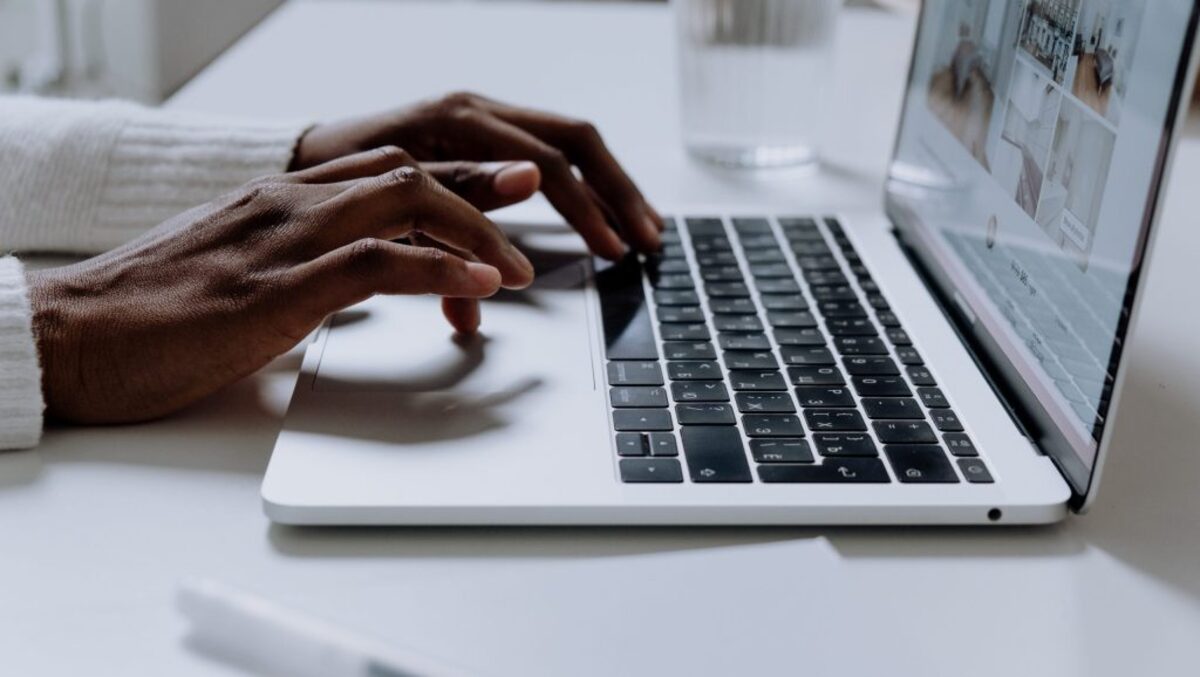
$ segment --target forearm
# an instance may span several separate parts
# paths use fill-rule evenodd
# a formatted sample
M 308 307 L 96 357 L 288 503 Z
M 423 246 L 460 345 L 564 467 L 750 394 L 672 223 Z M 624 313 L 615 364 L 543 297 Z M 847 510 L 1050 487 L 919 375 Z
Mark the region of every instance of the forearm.
M 263 123 L 149 109 L 123 102 L 78 102 L 0 96 L 0 251 L 95 253 L 115 247 L 176 214 L 207 201 L 258 176 L 285 171 L 304 125 L 296 123 Z

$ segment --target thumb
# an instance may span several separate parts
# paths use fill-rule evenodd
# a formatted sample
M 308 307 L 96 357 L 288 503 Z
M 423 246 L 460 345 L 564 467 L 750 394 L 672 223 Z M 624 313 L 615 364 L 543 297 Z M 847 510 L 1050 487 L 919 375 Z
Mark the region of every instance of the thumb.
M 461 161 L 424 163 L 421 168 L 437 179 L 442 185 L 466 200 L 481 211 L 489 211 L 524 201 L 536 193 L 539 188 L 541 179 L 540 171 L 534 163 L 526 161 L 477 163 Z

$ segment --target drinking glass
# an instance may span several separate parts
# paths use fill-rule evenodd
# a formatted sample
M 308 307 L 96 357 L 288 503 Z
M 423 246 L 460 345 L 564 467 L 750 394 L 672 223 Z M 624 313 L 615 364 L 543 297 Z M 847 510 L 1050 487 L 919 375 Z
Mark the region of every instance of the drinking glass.
M 818 158 L 819 128 L 830 83 L 834 34 L 841 0 L 672 0 L 676 21 L 684 143 L 691 154 L 722 165 L 752 167 L 814 164 Z

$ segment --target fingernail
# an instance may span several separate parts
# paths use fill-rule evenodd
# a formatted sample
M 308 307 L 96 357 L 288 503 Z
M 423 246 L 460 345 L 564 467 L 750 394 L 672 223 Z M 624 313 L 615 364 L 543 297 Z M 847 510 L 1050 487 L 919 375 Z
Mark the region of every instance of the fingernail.
M 644 220 L 645 230 L 648 244 L 656 251 L 660 249 L 662 245 L 662 241 L 658 225 L 648 215 Z
M 534 163 L 526 161 L 503 163 L 503 167 L 496 173 L 493 179 L 493 187 L 501 195 L 523 194 L 530 191 L 531 175 L 537 172 L 537 167 Z
M 488 290 L 488 293 L 493 293 L 499 289 L 501 285 L 502 278 L 499 270 L 491 265 L 475 262 L 467 262 L 467 271 L 473 282 L 475 282 L 481 289 Z

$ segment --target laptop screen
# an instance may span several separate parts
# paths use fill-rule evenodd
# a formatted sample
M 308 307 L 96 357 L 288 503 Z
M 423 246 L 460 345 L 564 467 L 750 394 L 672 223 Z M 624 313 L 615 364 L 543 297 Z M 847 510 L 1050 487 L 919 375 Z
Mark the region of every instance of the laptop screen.
M 889 213 L 969 337 L 976 343 L 998 385 L 1019 403 L 1035 441 L 1057 461 L 1078 494 L 1087 493 L 1112 397 L 1116 371 L 1182 84 L 1195 18 L 1194 2 L 1179 0 L 925 0 L 887 195 Z

